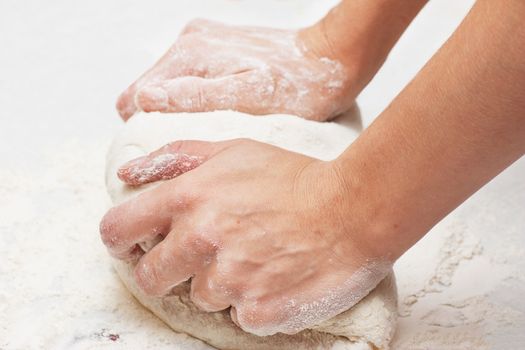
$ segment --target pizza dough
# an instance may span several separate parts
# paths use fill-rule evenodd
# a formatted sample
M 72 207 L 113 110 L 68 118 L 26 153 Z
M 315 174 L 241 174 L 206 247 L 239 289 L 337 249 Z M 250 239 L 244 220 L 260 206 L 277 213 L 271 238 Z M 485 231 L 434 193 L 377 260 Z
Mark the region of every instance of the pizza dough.
M 203 312 L 193 305 L 189 298 L 190 284 L 186 282 L 175 288 L 172 295 L 161 298 L 155 298 L 144 295 L 134 283 L 132 264 L 114 260 L 114 266 L 121 279 L 133 295 L 144 305 L 176 331 L 186 333 L 220 349 L 281 350 L 290 349 L 353 349 L 387 349 L 394 332 L 397 313 L 397 295 L 393 273 L 383 280 L 368 296 L 349 310 L 319 325 L 294 335 L 279 334 L 263 337 L 244 332 L 232 322 L 227 311 L 211 313 Z M 334 159 L 358 136 L 359 130 L 342 122 L 322 123 L 307 121 L 294 116 L 280 115 L 257 117 L 230 111 L 219 111 L 211 113 L 173 114 L 138 114 L 128 121 L 122 131 L 115 139 L 108 154 L 106 179 L 107 189 L 115 205 L 157 184 L 151 184 L 137 188 L 127 187 L 116 176 L 117 168 L 127 161 L 146 154 L 172 141 L 179 140 L 200 140 L 217 141 L 242 137 L 254 139 L 324 160 Z

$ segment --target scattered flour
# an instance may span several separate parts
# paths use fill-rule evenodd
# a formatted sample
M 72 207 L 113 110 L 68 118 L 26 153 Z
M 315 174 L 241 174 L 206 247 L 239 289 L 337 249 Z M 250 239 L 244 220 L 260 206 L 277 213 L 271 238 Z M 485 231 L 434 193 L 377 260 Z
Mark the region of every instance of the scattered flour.
M 98 223 L 109 203 L 103 182 L 104 158 L 107 146 L 65 141 L 61 147 L 39 150 L 41 165 L 38 172 L 14 168 L 0 170 L 0 257 L 0 350 L 25 349 L 211 349 L 207 345 L 171 330 L 134 300 L 111 269 L 108 256 L 98 237 Z M 524 220 L 522 215 L 525 192 L 525 162 L 520 162 L 453 213 L 396 263 L 401 315 L 392 350 L 453 349 L 517 349 L 523 346 L 525 277 Z
M 94 143 L 108 133 L 99 133 L 108 128 L 108 112 L 114 102 L 113 97 L 128 82 L 130 72 L 138 73 L 162 52 L 184 22 L 196 15 L 238 23 L 255 23 L 287 28 L 314 22 L 329 7 L 337 2 L 332 0 L 315 1 L 315 6 L 307 7 L 305 0 L 186 1 L 187 6 L 174 10 L 173 2 L 159 2 L 156 7 L 127 1 L 108 5 L 100 12 L 101 2 L 63 2 L 61 6 L 49 6 L 44 2 L 31 4 L 37 9 L 29 13 L 21 7 L 4 2 L 3 24 L 10 29 L 0 39 L 6 55 L 3 56 L 2 115 L 0 125 L 2 160 L 9 159 L 9 153 L 26 161 L 38 158 L 40 163 L 25 168 L 0 166 L 0 350 L 29 349 L 211 349 L 200 342 L 175 333 L 128 296 L 129 294 L 112 271 L 109 259 L 98 237 L 98 223 L 109 203 L 103 183 L 104 156 L 108 145 Z M 525 343 L 525 161 L 522 159 L 456 211 L 396 263 L 400 300 L 419 294 L 405 315 L 401 317 L 392 348 L 396 350 L 522 349 Z M 368 122 L 383 109 L 426 60 L 450 34 L 473 1 L 430 2 L 392 53 L 382 72 L 360 98 Z M 462 226 L 464 240 L 479 243 L 480 252 L 453 267 L 449 286 L 441 286 L 438 291 L 418 294 L 437 275 L 438 266 L 446 254 L 441 253 L 446 235 Z M 67 140 L 80 128 L 86 136 L 81 142 Z M 21 64 L 28 56 L 40 63 L 34 66 Z M 275 16 L 276 7 L 291 16 Z M 43 37 L 30 46 L 19 44 Z M 137 18 L 148 23 L 144 26 L 136 26 Z M 86 104 L 86 95 L 96 102 Z M 97 58 L 92 52 L 105 52 Z M 103 80 L 110 74 L 115 79 Z M 407 305 L 399 306 L 406 313 Z M 137 40 L 142 42 L 138 51 Z

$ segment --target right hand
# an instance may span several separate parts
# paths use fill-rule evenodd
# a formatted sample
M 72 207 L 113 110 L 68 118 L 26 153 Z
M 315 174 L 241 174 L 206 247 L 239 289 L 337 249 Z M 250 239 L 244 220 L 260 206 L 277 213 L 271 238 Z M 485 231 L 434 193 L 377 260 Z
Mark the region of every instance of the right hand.
M 358 91 L 357 75 L 350 69 L 319 50 L 324 44 L 318 42 L 323 35 L 302 35 L 308 31 L 285 30 L 266 28 L 232 26 L 205 20 L 194 20 L 187 25 L 177 40 L 163 57 L 150 69 L 122 93 L 116 105 L 121 117 L 126 120 L 139 110 L 147 112 L 197 112 L 230 109 L 257 115 L 277 113 L 285 113 L 297 115 L 307 119 L 322 121 L 332 118 L 350 108 Z
M 211 312 L 230 308 L 232 318 L 243 330 L 261 336 L 271 335 L 279 332 L 293 334 L 317 324 L 349 309 L 375 287 L 391 269 L 390 247 L 377 240 L 373 228 L 379 224 L 371 220 L 378 212 L 368 206 L 366 189 L 354 182 L 351 172 L 342 174 L 337 162 L 325 162 L 253 140 L 239 139 L 220 142 L 186 141 L 173 142 L 152 153 L 123 165 L 118 173 L 120 179 L 133 186 L 161 180 L 167 180 L 158 186 L 110 210 L 101 222 L 101 237 L 113 256 L 128 260 L 139 259 L 134 270 L 135 280 L 144 293 L 153 296 L 169 295 L 174 287 L 191 278 L 191 300 L 203 310 Z M 160 240 L 152 249 L 143 251 L 141 243 Z

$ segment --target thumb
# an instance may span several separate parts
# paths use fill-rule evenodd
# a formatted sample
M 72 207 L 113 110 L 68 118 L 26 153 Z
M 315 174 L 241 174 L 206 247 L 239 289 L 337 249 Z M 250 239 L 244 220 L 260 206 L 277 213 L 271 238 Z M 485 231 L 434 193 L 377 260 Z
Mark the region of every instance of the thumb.
M 197 167 L 207 160 L 228 147 L 232 145 L 233 141 L 212 142 L 185 140 L 170 143 L 155 151 L 145 156 L 129 161 L 119 168 L 117 174 L 120 179 L 128 185 L 135 186 L 157 181 L 162 180 L 169 180 L 185 173 Z
M 236 110 L 242 112 L 254 114 L 264 114 L 269 112 L 274 92 L 274 81 L 270 74 L 255 70 L 224 77 L 211 79 L 191 76 L 177 78 L 148 85 L 137 91 L 135 102 L 138 108 L 146 112 L 205 112 L 217 110 Z

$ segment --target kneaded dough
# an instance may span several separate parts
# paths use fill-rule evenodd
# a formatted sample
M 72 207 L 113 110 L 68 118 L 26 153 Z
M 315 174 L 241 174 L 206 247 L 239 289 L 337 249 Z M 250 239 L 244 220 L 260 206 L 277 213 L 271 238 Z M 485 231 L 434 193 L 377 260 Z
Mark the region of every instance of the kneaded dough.
M 397 313 L 397 294 L 393 272 L 386 277 L 373 291 L 354 307 L 323 323 L 294 335 L 277 334 L 272 336 L 260 337 L 243 331 L 232 322 L 228 311 L 209 313 L 199 310 L 189 299 L 190 284 L 186 282 L 175 288 L 172 295 L 161 298 L 150 297 L 143 294 L 133 280 L 133 264 L 114 260 L 114 266 L 118 274 L 131 293 L 144 305 L 176 331 L 186 333 L 220 349 L 280 350 L 297 349 L 327 349 L 340 350 L 387 349 L 394 332 Z M 219 111 L 210 113 L 176 114 L 139 114 L 132 118 L 114 140 L 107 157 L 106 180 L 107 189 L 115 205 L 157 184 L 151 184 L 135 188 L 124 185 L 116 176 L 117 168 L 127 161 L 146 154 L 170 142 L 178 140 L 199 140 L 216 141 L 237 138 L 249 138 L 321 159 L 328 160 L 335 158 L 358 136 L 359 130 L 341 122 L 319 123 L 288 115 L 276 115 L 257 117 L 231 111 Z

